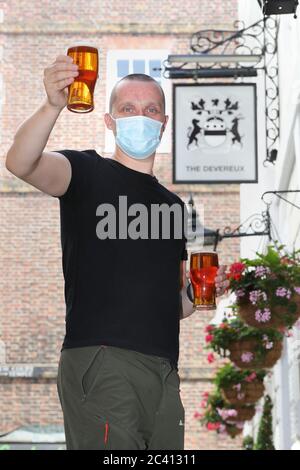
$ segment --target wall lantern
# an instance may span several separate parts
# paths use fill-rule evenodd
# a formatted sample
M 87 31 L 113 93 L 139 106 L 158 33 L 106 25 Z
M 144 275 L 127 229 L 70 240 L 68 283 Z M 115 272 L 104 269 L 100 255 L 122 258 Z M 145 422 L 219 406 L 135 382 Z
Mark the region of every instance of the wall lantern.
M 298 0 L 258 0 L 258 2 L 265 16 L 283 14 L 294 14 L 294 18 L 297 18 L 296 13 L 297 7 L 299 3 Z

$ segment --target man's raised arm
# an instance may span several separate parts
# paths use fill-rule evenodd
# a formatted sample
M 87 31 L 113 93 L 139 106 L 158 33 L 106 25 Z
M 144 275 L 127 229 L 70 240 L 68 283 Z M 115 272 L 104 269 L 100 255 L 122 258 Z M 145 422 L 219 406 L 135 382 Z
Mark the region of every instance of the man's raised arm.
M 71 179 L 71 165 L 67 158 L 63 155 L 57 152 L 45 152 L 44 149 L 47 144 L 49 137 L 59 115 L 67 103 L 68 92 L 67 88 L 73 81 L 77 73 L 77 67 L 69 56 L 60 55 L 56 59 L 56 61 L 44 70 L 44 84 L 47 97 L 39 108 L 26 120 L 20 125 L 14 137 L 14 141 L 7 153 L 6 158 L 6 168 L 16 176 L 34 186 L 38 189 L 50 195 L 57 196 L 63 195 L 66 191 Z

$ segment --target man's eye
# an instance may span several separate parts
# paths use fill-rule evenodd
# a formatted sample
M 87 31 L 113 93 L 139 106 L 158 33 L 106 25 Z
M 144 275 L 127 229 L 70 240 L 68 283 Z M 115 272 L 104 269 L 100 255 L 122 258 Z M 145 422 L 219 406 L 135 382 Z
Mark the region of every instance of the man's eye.
M 149 111 L 152 113 L 156 113 L 157 111 L 157 109 L 155 108 L 149 108 Z
M 130 107 L 124 107 L 124 111 L 127 112 L 131 112 L 132 110 L 132 108 Z

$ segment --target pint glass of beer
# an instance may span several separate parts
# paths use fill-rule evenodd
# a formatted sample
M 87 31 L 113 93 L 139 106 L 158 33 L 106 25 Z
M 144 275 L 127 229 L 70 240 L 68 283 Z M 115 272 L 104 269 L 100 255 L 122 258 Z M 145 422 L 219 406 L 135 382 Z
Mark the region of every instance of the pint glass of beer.
M 73 62 L 78 65 L 78 74 L 68 88 L 68 96 L 67 109 L 73 112 L 80 113 L 86 113 L 91 112 L 94 108 L 94 97 L 93 97 L 95 85 L 98 77 L 98 49 L 94 47 L 79 43 L 68 49 L 67 54 L 73 58 Z
M 190 277 L 194 293 L 194 307 L 198 310 L 212 310 L 216 308 L 216 295 L 215 278 L 219 266 L 218 259 L 218 254 L 214 251 L 203 251 L 199 252 L 191 252 L 190 269 Z

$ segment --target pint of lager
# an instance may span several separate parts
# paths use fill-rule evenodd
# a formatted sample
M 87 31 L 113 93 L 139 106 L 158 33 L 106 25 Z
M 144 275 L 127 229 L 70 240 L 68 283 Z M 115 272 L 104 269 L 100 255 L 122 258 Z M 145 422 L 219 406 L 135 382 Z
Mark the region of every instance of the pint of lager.
M 194 308 L 201 310 L 211 310 L 216 308 L 216 295 L 215 278 L 219 266 L 218 259 L 218 255 L 215 251 L 207 252 L 191 252 L 190 269 L 190 277 L 194 293 Z
M 94 108 L 94 97 L 93 97 L 95 85 L 98 77 L 98 50 L 97 48 L 79 43 L 68 49 L 67 54 L 73 58 L 73 63 L 78 64 L 78 75 L 68 88 L 68 98 L 67 109 L 73 112 L 80 113 L 86 113 L 91 112 Z

